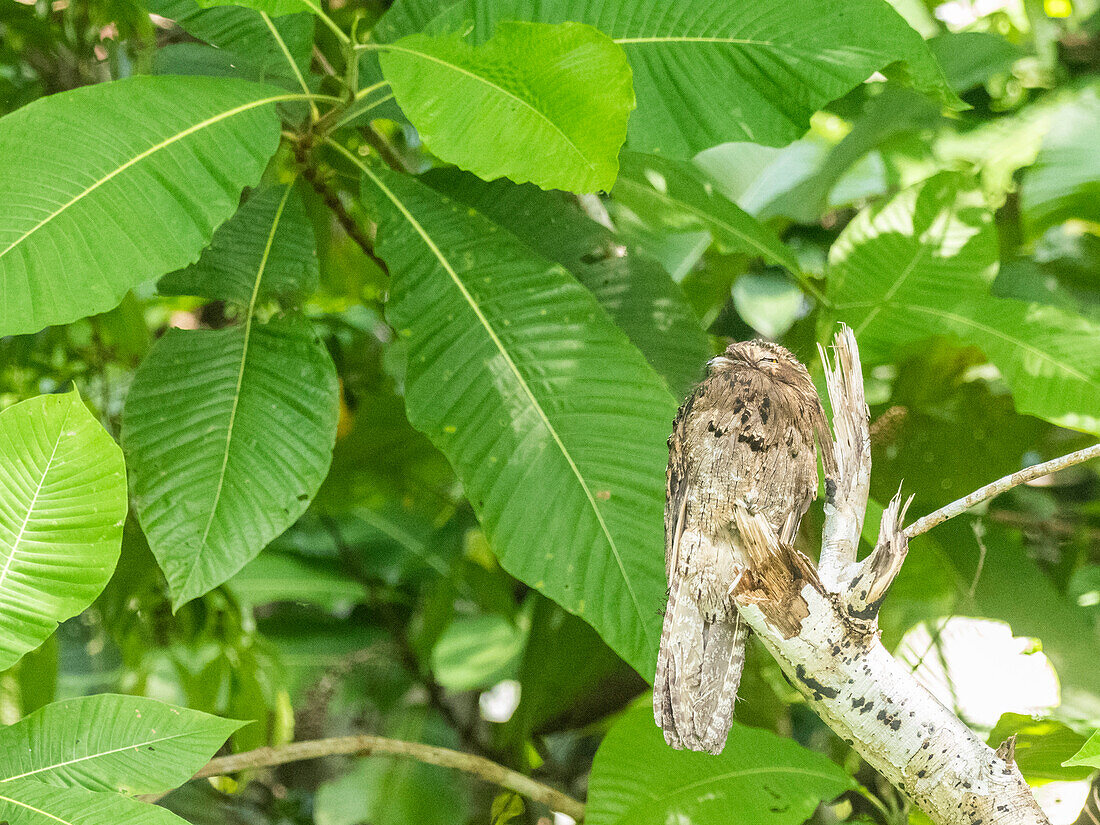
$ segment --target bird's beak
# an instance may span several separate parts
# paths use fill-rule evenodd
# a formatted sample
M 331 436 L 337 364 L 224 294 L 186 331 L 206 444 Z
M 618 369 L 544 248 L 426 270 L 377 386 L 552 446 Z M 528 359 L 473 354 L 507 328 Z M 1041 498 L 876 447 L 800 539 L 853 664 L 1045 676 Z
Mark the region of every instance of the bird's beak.
M 730 359 L 723 355 L 719 355 L 711 359 L 707 363 L 707 369 L 710 370 L 717 366 L 724 366 L 731 363 Z

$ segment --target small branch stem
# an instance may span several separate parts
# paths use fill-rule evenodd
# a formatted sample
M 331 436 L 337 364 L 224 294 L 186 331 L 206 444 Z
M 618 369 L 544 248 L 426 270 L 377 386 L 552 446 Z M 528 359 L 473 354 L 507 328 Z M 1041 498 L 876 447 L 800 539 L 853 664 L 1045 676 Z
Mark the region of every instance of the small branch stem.
M 554 811 L 566 814 L 580 822 L 586 813 L 584 804 L 558 790 L 485 758 L 445 748 L 369 735 L 357 735 L 292 743 L 275 748 L 266 747 L 228 756 L 214 758 L 196 774 L 195 778 L 219 776 L 245 770 L 251 770 L 337 755 L 390 755 L 410 758 L 423 763 L 459 770 L 542 803 Z
M 918 520 L 905 529 L 904 534 L 907 539 L 920 535 L 951 518 L 959 515 L 971 508 L 1012 488 L 1060 470 L 1100 456 L 1100 443 L 1055 459 L 1031 466 L 990 483 Z

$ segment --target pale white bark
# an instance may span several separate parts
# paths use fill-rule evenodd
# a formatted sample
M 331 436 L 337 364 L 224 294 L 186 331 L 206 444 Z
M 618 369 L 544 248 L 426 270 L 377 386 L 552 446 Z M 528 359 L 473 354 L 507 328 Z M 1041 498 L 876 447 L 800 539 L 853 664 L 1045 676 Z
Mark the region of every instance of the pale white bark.
M 854 335 L 845 326 L 836 337 L 836 366 L 822 353 L 833 410 L 838 477 L 831 501 L 827 504 L 820 564 L 818 568 L 794 549 L 783 544 L 763 516 L 738 513 L 737 528 L 752 546 L 769 547 L 753 589 L 736 592 L 739 612 L 822 719 L 938 825 L 1050 825 L 1013 760 L 1011 742 L 995 752 L 935 698 L 879 642 L 877 610 L 906 556 L 908 537 L 902 525 L 907 505 L 897 495 L 884 512 L 877 547 L 860 563 L 856 555 L 868 493 L 870 462 L 867 413 Z
M 825 370 L 827 389 L 833 413 L 834 453 L 837 466 L 836 478 L 826 480 L 825 522 L 819 565 L 819 574 L 828 591 L 839 592 L 843 582 L 854 577 L 858 546 L 866 508 L 870 480 L 871 462 L 868 407 L 865 400 L 861 366 L 854 334 L 849 327 L 843 324 L 834 339 L 835 364 L 831 360 L 823 347 L 817 347 Z

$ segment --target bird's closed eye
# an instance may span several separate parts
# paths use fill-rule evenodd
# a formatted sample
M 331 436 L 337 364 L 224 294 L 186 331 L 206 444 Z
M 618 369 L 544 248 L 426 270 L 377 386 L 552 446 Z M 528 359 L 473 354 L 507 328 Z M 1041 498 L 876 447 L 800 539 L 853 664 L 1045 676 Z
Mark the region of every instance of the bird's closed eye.
M 777 357 L 770 355 L 765 355 L 760 358 L 760 363 L 778 364 L 779 359 Z

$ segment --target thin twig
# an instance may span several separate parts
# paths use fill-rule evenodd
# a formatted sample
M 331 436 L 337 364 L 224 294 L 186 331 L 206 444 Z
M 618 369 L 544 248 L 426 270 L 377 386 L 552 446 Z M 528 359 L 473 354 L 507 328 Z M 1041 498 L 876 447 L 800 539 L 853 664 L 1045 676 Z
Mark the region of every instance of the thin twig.
M 237 754 L 214 758 L 195 774 L 195 778 L 220 776 L 245 770 L 252 770 L 337 755 L 390 755 L 410 758 L 423 763 L 463 771 L 493 784 L 516 792 L 545 805 L 554 811 L 566 814 L 580 822 L 584 819 L 585 807 L 583 803 L 558 790 L 483 757 L 440 747 L 370 735 L 357 735 L 291 743 L 278 747 L 264 747 Z
M 1060 470 L 1100 456 L 1100 443 L 1064 456 L 1023 469 L 984 486 L 966 496 L 951 503 L 916 521 L 904 531 L 904 535 L 909 539 L 922 534 L 949 519 L 961 514 L 972 507 L 1021 484 L 1029 482 Z

